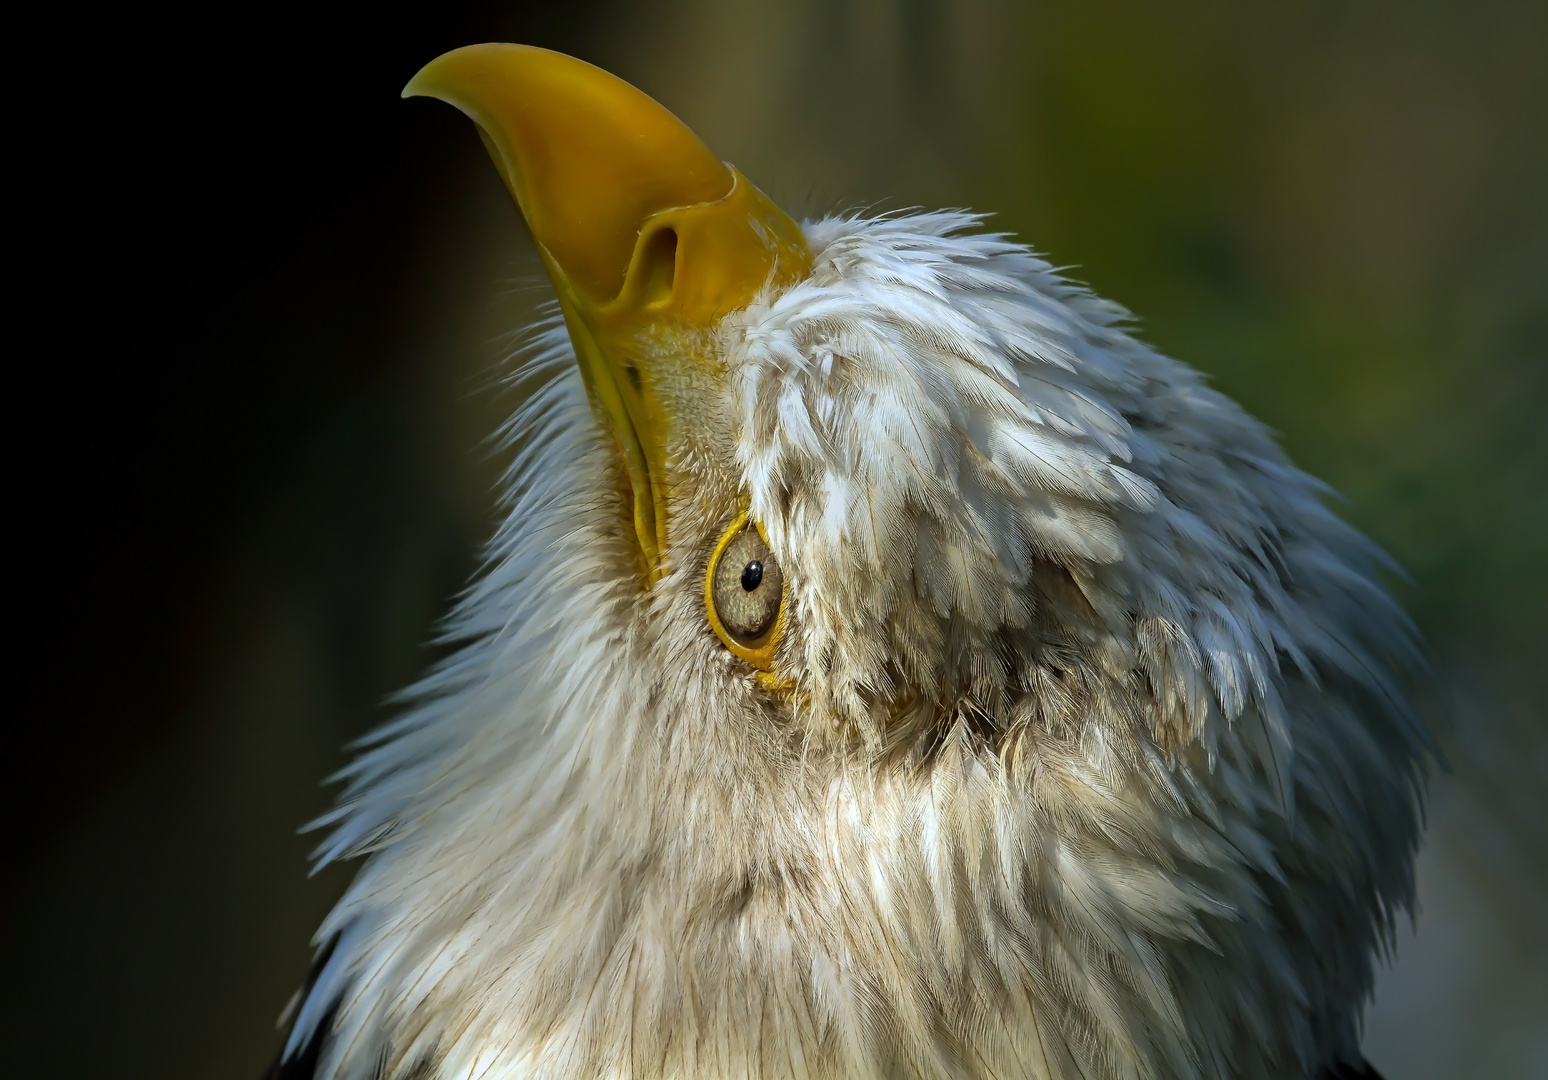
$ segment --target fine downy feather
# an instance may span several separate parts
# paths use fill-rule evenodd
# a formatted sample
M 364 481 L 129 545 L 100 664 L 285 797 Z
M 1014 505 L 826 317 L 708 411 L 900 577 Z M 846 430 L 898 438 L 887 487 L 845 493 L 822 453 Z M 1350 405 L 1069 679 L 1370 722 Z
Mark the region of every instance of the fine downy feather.
M 528 371 L 539 385 L 504 433 L 518 450 L 487 571 L 460 601 L 447 631 L 462 649 L 409 693 L 405 714 L 375 734 L 352 765 L 319 862 L 365 856 L 358 878 L 317 934 L 334 946 L 293 1022 L 287 1054 L 317 1041 L 319 1080 L 384 1078 L 733 1077 L 1311 1077 L 1336 1060 L 1358 1062 L 1358 1016 L 1397 913 L 1410 905 L 1426 742 L 1401 689 L 1417 651 L 1410 627 L 1375 579 L 1382 555 L 1325 507 L 1326 490 L 1290 465 L 1264 428 L 1188 370 L 1126 334 L 1124 314 L 962 213 L 809 222 L 812 277 L 724 319 L 716 332 L 724 392 L 694 399 L 703 421 L 670 447 L 684 483 L 674 491 L 667 574 L 642 591 L 619 503 L 616 454 L 598 430 L 561 326 L 538 331 Z M 778 666 L 794 689 L 773 694 L 723 648 L 704 620 L 702 576 L 729 501 L 750 509 L 785 571 L 790 622 Z

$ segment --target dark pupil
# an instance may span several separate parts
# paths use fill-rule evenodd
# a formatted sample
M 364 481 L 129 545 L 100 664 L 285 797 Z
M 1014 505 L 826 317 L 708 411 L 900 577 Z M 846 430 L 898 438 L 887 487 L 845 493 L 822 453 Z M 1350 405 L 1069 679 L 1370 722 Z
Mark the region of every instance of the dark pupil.
M 757 589 L 763 578 L 763 564 L 756 559 L 747 563 L 741 574 L 741 584 L 744 591 L 751 592 Z

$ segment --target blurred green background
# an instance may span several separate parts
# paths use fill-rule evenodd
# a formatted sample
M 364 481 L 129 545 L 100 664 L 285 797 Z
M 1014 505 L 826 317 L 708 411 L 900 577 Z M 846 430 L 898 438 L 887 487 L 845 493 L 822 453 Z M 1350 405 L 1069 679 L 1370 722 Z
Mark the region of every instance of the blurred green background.
M 84 732 L 79 744 L 114 748 L 87 784 L 50 784 L 7 898 L 8 1041 L 29 1074 L 255 1078 L 277 1044 L 272 1021 L 306 970 L 309 935 L 346 879 L 336 870 L 309 881 L 298 825 L 328 804 L 318 780 L 345 760 L 340 744 L 388 715 L 381 702 L 434 655 L 421 645 L 490 531 L 498 457 L 483 440 L 514 402 L 491 387 L 503 350 L 542 293 L 515 284 L 540 276 L 521 223 L 465 120 L 436 104 L 393 100 L 418 63 L 453 45 L 498 38 L 560 47 L 610 69 L 656 96 L 790 210 L 811 215 L 855 207 L 969 206 L 1132 310 L 1144 337 L 1201 369 L 1279 432 L 1293 457 L 1348 497 L 1345 514 L 1398 558 L 1413 580 L 1393 584 L 1429 639 L 1436 675 L 1423 697 L 1450 761 L 1434 788 L 1416 931 L 1405 932 L 1368 1017 L 1366 1052 L 1390 1079 L 1548 1076 L 1548 568 L 1548 5 L 1522 0 L 1286 4 L 864 0 L 752 4 L 684 2 L 447 6 L 422 26 L 291 8 L 251 17 L 265 48 L 210 65 L 211 79 L 288 72 L 279 89 L 211 109 L 267 119 L 235 136 L 263 176 L 263 197 L 297 211 L 247 238 L 254 255 L 229 280 L 188 267 L 189 304 L 145 303 L 127 322 L 140 356 L 156 357 L 174 324 L 188 372 L 241 369 L 242 379 L 207 386 L 192 374 L 168 391 L 167 444 L 143 458 L 147 489 L 167 492 L 133 533 L 161 555 L 120 559 L 80 610 L 121 620 L 81 656 L 141 656 L 110 679 L 77 670 L 40 697 L 36 723 Z M 160 202 L 171 232 L 138 234 L 142 251 L 225 250 L 190 224 L 197 195 Z M 188 124 L 175 141 L 188 161 L 206 161 L 232 129 Z M 340 57 L 333 102 L 282 88 Z M 136 167 L 161 191 L 168 160 L 147 151 Z M 43 748 L 61 760 L 86 751 L 64 741 Z M 111 599 L 138 581 L 140 607 Z M 179 332 L 191 305 L 202 331 Z

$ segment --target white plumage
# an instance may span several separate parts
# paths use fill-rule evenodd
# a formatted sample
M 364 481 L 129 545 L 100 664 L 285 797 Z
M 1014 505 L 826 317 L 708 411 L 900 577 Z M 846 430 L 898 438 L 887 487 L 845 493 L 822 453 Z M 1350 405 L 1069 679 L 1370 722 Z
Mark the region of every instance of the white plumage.
M 810 221 L 811 275 L 721 319 L 706 339 L 723 374 L 678 365 L 654 389 L 685 423 L 672 436 L 671 528 L 656 586 L 641 589 L 616 450 L 599 425 L 558 320 L 536 333 L 529 368 L 540 384 L 511 423 L 509 507 L 483 575 L 458 604 L 448 633 L 463 644 L 353 763 L 321 860 L 369 856 L 317 938 L 338 941 L 296 1017 L 289 1050 L 322 1038 L 318 1078 L 799 1077 L 1292 1078 L 1357 1055 L 1359 1013 L 1395 915 L 1410 904 L 1426 742 L 1401 690 L 1416 649 L 1411 628 L 1375 578 L 1382 556 L 1325 506 L 1326 490 L 1290 464 L 1263 427 L 1187 369 L 1127 334 L 1123 315 L 965 213 Z M 739 508 L 761 523 L 786 577 L 788 625 L 779 641 L 779 688 L 732 655 L 706 624 L 703 582 L 710 551 Z

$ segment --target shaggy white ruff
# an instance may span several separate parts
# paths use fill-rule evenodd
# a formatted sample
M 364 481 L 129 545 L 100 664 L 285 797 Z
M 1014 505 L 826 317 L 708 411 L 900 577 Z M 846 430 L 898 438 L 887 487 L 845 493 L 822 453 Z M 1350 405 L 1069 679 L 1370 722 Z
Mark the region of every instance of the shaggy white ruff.
M 1410 627 L 1374 578 L 1380 554 L 1324 507 L 1325 489 L 1290 465 L 1263 427 L 1185 368 L 1125 334 L 1121 310 L 1064 281 L 1039 259 L 961 213 L 823 220 L 806 226 L 817 261 L 812 278 L 725 319 L 715 337 L 724 377 L 662 391 L 692 423 L 675 437 L 667 575 L 643 592 L 620 506 L 613 450 L 599 434 L 561 327 L 542 330 L 532 363 L 544 382 L 513 420 L 509 510 L 484 575 L 459 603 L 449 631 L 464 647 L 416 688 L 405 715 L 376 734 L 353 766 L 320 861 L 369 856 L 317 939 L 339 941 L 293 1027 L 292 1049 L 329 1018 L 319 1078 L 802 1077 L 1304 1077 L 1356 1047 L 1359 1012 L 1396 912 L 1409 904 L 1426 742 L 1400 687 L 1415 650 Z M 773 695 L 723 648 L 704 620 L 702 582 L 708 551 L 736 509 L 751 505 L 785 571 L 792 606 L 779 667 L 798 689 Z

